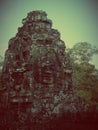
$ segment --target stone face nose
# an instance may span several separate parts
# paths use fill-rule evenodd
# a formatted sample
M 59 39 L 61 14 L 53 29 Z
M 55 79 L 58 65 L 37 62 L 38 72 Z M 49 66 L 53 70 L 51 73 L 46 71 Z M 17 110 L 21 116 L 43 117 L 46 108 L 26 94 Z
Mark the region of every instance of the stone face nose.
M 27 17 L 22 21 L 23 25 L 23 26 L 18 28 L 18 31 L 15 37 L 9 40 L 9 43 L 8 48 L 5 54 L 5 59 L 2 71 L 2 84 L 6 89 L 4 95 L 7 93 L 8 97 L 4 98 L 10 103 L 16 103 L 20 104 L 30 102 L 31 106 L 26 105 L 28 106 L 24 109 L 30 109 L 35 110 L 34 104 L 37 102 L 39 108 L 37 109 L 40 111 L 44 108 L 46 112 L 42 117 L 49 116 L 47 115 L 52 115 L 57 109 L 56 113 L 59 113 L 60 110 L 59 107 L 63 106 L 58 103 L 63 104 L 63 100 L 59 99 L 55 105 L 55 100 L 54 96 L 55 96 L 59 95 L 62 90 L 63 96 L 64 98 L 64 93 L 68 91 L 67 90 L 71 91 L 71 74 L 71 70 L 70 59 L 67 57 L 65 48 L 65 44 L 60 38 L 60 33 L 56 30 L 52 28 L 52 21 L 47 18 L 47 14 L 43 11 L 33 11 L 29 13 L 28 13 Z M 49 111 L 49 110 L 52 105 L 51 111 Z M 49 109 L 47 109 L 47 106 L 49 106 Z

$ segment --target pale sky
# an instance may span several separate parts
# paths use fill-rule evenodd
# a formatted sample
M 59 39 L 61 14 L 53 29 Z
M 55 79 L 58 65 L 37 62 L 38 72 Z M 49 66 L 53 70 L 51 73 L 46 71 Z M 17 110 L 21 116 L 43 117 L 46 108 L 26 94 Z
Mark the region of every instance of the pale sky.
M 18 26 L 19 28 L 22 24 L 21 23 L 22 19 L 26 17 L 28 12 L 35 10 L 41 10 L 46 11 L 47 14 L 49 19 L 51 19 L 53 23 L 53 27 L 51 28 L 57 29 L 61 34 L 61 38 L 65 43 L 67 47 L 72 47 L 75 43 L 82 42 L 87 42 L 98 47 L 98 0 L 0 0 L 0 36 L 1 34 L 0 43 L 0 55 L 4 55 L 5 51 L 8 47 L 8 42 L 10 38 L 14 37 L 17 32 Z M 98 55 L 93 61 L 96 66 L 98 66 Z

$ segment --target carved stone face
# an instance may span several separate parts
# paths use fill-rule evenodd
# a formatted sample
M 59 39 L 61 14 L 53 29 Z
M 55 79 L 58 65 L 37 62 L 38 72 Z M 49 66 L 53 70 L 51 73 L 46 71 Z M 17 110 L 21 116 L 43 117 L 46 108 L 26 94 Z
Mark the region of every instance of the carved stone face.
M 4 65 L 2 73 L 2 84 L 6 89 L 3 95 L 4 99 L 2 98 L 4 102 L 4 106 L 7 106 L 6 110 L 10 108 L 11 107 L 11 111 L 13 111 L 13 113 L 18 113 L 18 118 L 15 119 L 15 116 L 12 116 L 10 122 L 5 122 L 9 124 L 11 122 L 20 128 L 20 126 L 24 126 L 23 123 L 24 121 L 24 124 L 27 120 L 36 124 L 36 122 L 44 121 L 44 123 L 46 119 L 51 119 L 53 118 L 48 118 L 46 117 L 51 117 L 52 114 L 61 114 L 60 109 L 62 108 L 63 111 L 64 103 L 68 100 L 69 103 L 70 98 L 66 96 L 66 90 L 69 90 L 69 82 L 71 85 L 71 79 L 70 72 L 66 69 L 69 64 L 67 63 L 67 59 L 65 51 L 65 44 L 60 38 L 60 34 L 57 30 L 53 29 L 52 28 L 52 21 L 48 19 L 47 20 L 47 15 L 45 12 L 41 11 L 33 11 L 28 14 L 27 18 L 23 19 L 23 26 L 18 29 L 18 32 L 15 37 L 10 40 L 8 49 L 6 52 Z M 20 122 L 17 125 L 16 119 Z M 12 108 L 16 107 L 17 110 L 12 109 Z M 9 118 L 11 114 L 9 111 L 10 114 L 7 119 L 9 119 Z M 17 128 L 10 128 L 13 129 L 19 129 Z M 22 129 L 27 129 L 27 127 L 26 127 Z M 20 124 L 21 122 L 22 120 L 22 124 Z M 30 114 L 31 111 L 31 116 Z M 27 122 L 26 125 L 28 124 Z
M 55 56 L 54 52 L 52 55 L 49 53 L 44 53 L 46 54 L 42 56 L 37 62 L 37 64 L 35 64 L 34 71 L 34 76 L 37 83 L 40 83 L 44 85 L 49 85 L 54 83 L 54 76 L 56 72 L 55 60 Z

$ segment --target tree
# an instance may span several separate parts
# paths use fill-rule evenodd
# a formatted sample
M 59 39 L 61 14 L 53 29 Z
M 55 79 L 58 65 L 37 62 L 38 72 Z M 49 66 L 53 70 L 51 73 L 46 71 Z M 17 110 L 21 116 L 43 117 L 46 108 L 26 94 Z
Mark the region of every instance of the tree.
M 71 58 L 74 62 L 75 63 L 82 63 L 87 62 L 87 63 L 92 59 L 93 55 L 98 54 L 98 48 L 96 48 L 96 47 L 91 45 L 90 43 L 85 42 L 81 42 L 76 44 L 72 47 L 74 48 L 68 49 L 68 53 L 70 54 Z
M 73 84 L 73 90 L 75 91 L 76 95 L 80 96 L 81 97 L 87 101 L 88 102 L 94 104 L 98 104 L 98 71 L 95 67 L 95 66 L 88 62 L 92 61 L 91 60 L 93 56 L 93 55 L 98 54 L 98 49 L 90 44 L 86 42 L 80 42 L 82 43 L 78 43 L 73 46 L 73 48 L 69 49 L 68 50 L 68 54 L 70 55 L 72 64 L 73 72 L 73 78 L 72 76 Z

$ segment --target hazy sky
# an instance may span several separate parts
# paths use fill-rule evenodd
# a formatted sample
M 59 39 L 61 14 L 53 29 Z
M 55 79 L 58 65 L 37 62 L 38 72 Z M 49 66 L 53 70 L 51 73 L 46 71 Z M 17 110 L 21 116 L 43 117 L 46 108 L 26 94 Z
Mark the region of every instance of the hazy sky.
M 48 16 L 48 18 L 52 20 L 53 24 L 53 28 L 57 29 L 61 34 L 61 39 L 66 42 L 65 43 L 67 47 L 72 47 L 75 43 L 84 41 L 88 42 L 97 47 L 98 47 L 98 0 L 0 0 L 0 45 L 0 55 L 4 55 L 4 53 L 8 46 L 8 42 L 10 38 L 14 37 L 17 32 L 18 27 L 22 25 L 21 23 L 22 19 L 26 17 L 28 12 L 35 10 L 43 10 L 47 12 Z M 97 61 L 96 64 L 98 63 Z

